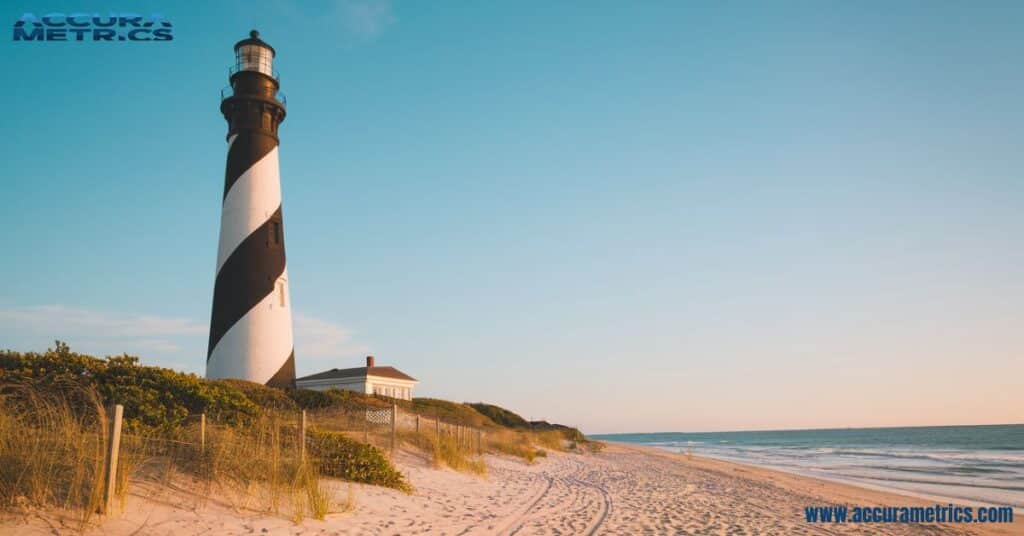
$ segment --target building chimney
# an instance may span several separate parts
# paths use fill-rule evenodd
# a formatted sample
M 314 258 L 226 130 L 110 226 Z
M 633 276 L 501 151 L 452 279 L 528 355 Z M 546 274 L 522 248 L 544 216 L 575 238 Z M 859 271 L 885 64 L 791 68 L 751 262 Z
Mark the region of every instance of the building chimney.
M 375 361 L 374 356 L 370 355 L 366 357 L 366 364 L 367 368 L 371 368 L 374 367 L 374 363 Z

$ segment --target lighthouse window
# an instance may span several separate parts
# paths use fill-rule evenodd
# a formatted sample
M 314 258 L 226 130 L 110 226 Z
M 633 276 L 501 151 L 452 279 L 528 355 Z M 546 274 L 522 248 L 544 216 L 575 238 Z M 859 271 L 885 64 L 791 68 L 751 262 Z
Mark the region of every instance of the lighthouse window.
M 269 48 L 254 44 L 248 44 L 240 47 L 236 52 L 237 69 L 239 70 L 260 72 L 268 75 L 272 75 L 272 64 L 273 56 Z
M 278 289 L 279 305 L 283 308 L 286 304 L 285 285 L 283 281 L 278 283 Z
M 277 245 L 281 243 L 281 223 L 277 221 L 272 221 L 272 240 L 273 244 Z

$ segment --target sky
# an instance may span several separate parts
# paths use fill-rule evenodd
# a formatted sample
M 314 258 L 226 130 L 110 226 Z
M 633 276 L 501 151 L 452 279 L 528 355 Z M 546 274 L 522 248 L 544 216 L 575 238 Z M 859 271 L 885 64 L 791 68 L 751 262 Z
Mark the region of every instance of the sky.
M 160 12 L 174 24 L 174 41 L 158 43 L 0 42 L 4 111 L 0 127 L 0 235 L 5 259 L 0 264 L 0 349 L 43 350 L 60 338 L 82 353 L 139 355 L 143 362 L 203 374 L 214 279 L 226 145 L 218 98 L 233 60 L 232 45 L 255 27 L 275 49 L 289 113 L 279 132 L 284 215 L 298 374 L 361 365 L 367 353 L 422 380 L 415 395 L 496 403 L 526 416 L 578 426 L 588 433 L 735 430 L 1024 422 L 1024 76 L 1024 4 L 1017 2 L 413 2 L 361 0 L 207 2 L 199 9 L 180 2 L 5 2 L 0 12 L 10 25 L 25 12 Z

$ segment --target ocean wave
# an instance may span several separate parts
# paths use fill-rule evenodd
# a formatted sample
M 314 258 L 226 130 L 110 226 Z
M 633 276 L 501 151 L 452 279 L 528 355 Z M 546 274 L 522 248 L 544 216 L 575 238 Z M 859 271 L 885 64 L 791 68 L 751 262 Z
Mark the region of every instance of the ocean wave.
M 853 478 L 870 480 L 882 482 L 891 482 L 956 487 L 974 488 L 978 489 L 997 490 L 1019 492 L 1024 492 L 1024 486 L 1018 485 L 1004 485 L 986 482 L 969 482 L 961 480 L 944 480 L 913 478 L 901 477 L 897 475 L 888 476 L 878 475 L 868 475 L 853 473 L 845 473 L 837 472 L 833 474 L 838 477 Z
M 857 457 L 880 458 L 911 460 L 925 460 L 953 464 L 958 463 L 997 467 L 1019 467 L 1024 468 L 1024 455 L 1019 455 L 1001 452 L 923 451 L 912 452 L 877 449 L 858 449 L 827 447 L 821 447 L 801 449 L 789 449 L 781 448 L 736 446 L 734 447 L 719 447 L 729 451 L 739 453 L 749 452 L 758 454 L 769 453 L 782 457 L 799 459 L 814 456 Z

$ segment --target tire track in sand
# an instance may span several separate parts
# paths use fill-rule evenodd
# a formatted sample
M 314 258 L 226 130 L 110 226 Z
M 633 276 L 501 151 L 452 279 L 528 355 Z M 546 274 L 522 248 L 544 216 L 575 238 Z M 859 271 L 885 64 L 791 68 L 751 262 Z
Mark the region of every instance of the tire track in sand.
M 535 496 L 528 502 L 527 506 L 518 512 L 510 521 L 506 522 L 502 528 L 495 532 L 499 534 L 507 534 L 511 536 L 517 533 L 524 526 L 526 519 L 530 513 L 547 495 L 550 491 L 554 482 L 554 478 L 544 472 L 541 476 L 547 481 L 542 491 Z
M 593 536 L 605 521 L 610 513 L 612 504 L 611 496 L 607 490 L 601 484 L 592 483 L 577 479 L 571 478 L 572 481 L 581 486 L 597 490 L 602 498 L 602 508 L 600 513 L 591 525 L 589 525 L 583 534 L 586 536 Z
M 519 512 L 504 528 L 509 532 L 501 532 L 510 536 L 522 533 L 563 534 L 578 534 L 590 536 L 597 533 L 610 514 L 612 502 L 610 493 L 601 484 L 584 481 L 586 465 L 576 460 L 562 458 L 551 467 L 553 474 L 546 472 L 542 473 L 548 482 L 544 490 L 530 501 L 528 506 Z

